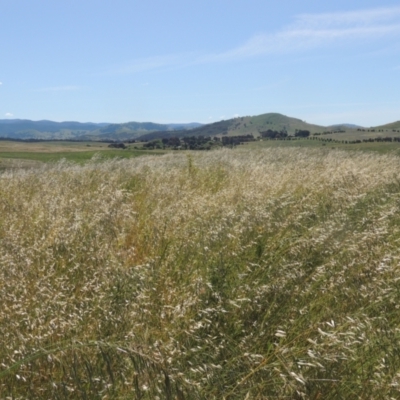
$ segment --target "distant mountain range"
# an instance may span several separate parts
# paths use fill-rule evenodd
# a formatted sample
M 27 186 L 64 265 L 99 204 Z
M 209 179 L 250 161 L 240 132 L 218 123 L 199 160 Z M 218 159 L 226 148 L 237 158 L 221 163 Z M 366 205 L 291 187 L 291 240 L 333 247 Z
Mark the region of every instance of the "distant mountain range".
M 165 124 L 159 124 L 148 122 L 130 122 L 121 124 L 99 123 L 82 123 L 73 121 L 59 122 L 50 121 L 46 120 L 36 121 L 16 119 L 5 119 L 0 121 L 0 137 L 14 139 L 64 139 L 87 140 L 122 140 L 133 139 L 150 132 L 159 131 L 177 131 L 195 128 L 203 124 L 195 123 L 181 124 L 177 123 Z
M 342 123 L 344 124 L 339 124 L 331 125 L 327 128 L 336 129 L 342 129 L 342 128 L 346 129 L 351 128 L 349 129 L 354 129 L 363 128 L 363 127 L 358 125 L 347 123 Z
M 14 119 L 0 120 L 0 138 L 19 139 L 64 140 L 109 140 L 122 141 L 138 139 L 143 140 L 151 140 L 157 138 L 192 136 L 208 136 L 225 135 L 232 136 L 252 134 L 258 136 L 260 132 L 268 130 L 281 131 L 283 130 L 292 135 L 298 130 L 308 130 L 312 133 L 342 129 L 349 130 L 363 128 L 358 125 L 346 123 L 327 126 L 311 124 L 296 118 L 290 117 L 277 113 L 267 113 L 256 116 L 246 116 L 219 121 L 211 124 L 190 123 L 182 124 L 177 123 L 165 124 L 160 124 L 149 122 L 130 122 L 118 124 L 102 123 L 83 123 L 71 121 L 57 122 L 45 120 L 37 121 Z M 400 121 L 388 124 L 373 128 L 374 129 L 400 129 Z
M 77 136 L 81 133 L 94 131 L 108 125 L 108 124 L 83 123 L 75 122 L 57 122 L 45 120 L 37 121 L 14 119 L 7 119 L 5 120 L 0 120 L 0 137 L 25 139 L 32 138 L 51 138 L 60 136 L 73 137 Z

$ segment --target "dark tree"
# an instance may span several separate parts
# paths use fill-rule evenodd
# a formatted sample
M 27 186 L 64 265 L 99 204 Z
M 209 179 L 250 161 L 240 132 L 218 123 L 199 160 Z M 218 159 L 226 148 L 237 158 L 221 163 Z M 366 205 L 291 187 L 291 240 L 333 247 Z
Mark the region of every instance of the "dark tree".
M 310 135 L 310 131 L 306 130 L 297 130 L 296 128 L 295 135 L 297 137 L 309 137 Z

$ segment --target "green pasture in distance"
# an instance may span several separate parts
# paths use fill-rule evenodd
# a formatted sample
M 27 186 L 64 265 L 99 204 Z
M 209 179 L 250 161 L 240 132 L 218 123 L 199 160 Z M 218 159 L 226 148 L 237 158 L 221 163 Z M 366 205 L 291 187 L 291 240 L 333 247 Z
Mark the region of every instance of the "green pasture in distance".
M 132 146 L 125 149 L 113 149 L 107 148 L 107 144 L 90 143 L 52 142 L 42 142 L 40 143 L 13 143 L 9 144 L 0 143 L 0 159 L 7 159 L 30 160 L 44 162 L 55 162 L 64 159 L 74 162 L 80 163 L 84 163 L 90 160 L 96 155 L 100 155 L 102 159 L 121 158 L 129 158 L 136 157 L 147 154 L 163 154 L 166 152 L 160 150 L 154 151 L 132 149 Z
M 380 153 L 396 153 L 400 155 L 400 142 L 369 142 L 353 144 L 349 144 L 332 142 L 323 142 L 318 140 L 304 139 L 297 140 L 265 140 L 245 143 L 242 147 L 251 148 L 280 147 L 298 147 L 321 148 L 346 150 L 369 151 L 374 151 Z
M 82 164 L 92 159 L 96 155 L 100 155 L 101 159 L 124 158 L 130 158 L 145 155 L 151 155 L 164 154 L 173 150 L 146 150 L 136 149 L 130 146 L 126 149 L 113 149 L 107 148 L 108 144 L 95 142 L 82 143 L 66 142 L 41 142 L 40 144 L 30 143 L 16 143 L 5 144 L 0 142 L 0 170 L 8 167 L 9 163 L 5 160 L 25 160 L 25 165 L 29 165 L 28 161 L 37 162 L 56 162 L 62 159 Z M 263 140 L 252 142 L 236 147 L 237 149 L 244 148 L 287 147 L 302 147 L 328 149 L 334 148 L 343 150 L 372 151 L 380 153 L 394 153 L 400 155 L 400 142 L 370 142 L 354 144 L 350 144 L 330 142 L 323 142 L 319 140 L 303 139 L 297 140 Z
M 118 157 L 121 158 L 127 158 L 136 157 L 150 152 L 136 151 L 90 151 L 88 152 L 66 152 L 48 153 L 26 152 L 19 152 L 7 153 L 9 152 L 1 153 L 0 151 L 0 158 L 8 158 L 17 159 L 32 160 L 46 162 L 52 162 L 57 161 L 63 159 L 70 161 L 81 163 L 88 161 L 93 158 L 96 154 L 100 154 L 102 158 L 107 159 Z

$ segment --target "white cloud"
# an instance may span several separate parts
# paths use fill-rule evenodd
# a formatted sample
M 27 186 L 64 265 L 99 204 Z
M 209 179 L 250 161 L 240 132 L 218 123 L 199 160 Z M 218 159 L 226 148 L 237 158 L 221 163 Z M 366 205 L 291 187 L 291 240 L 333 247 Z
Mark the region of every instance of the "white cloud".
M 195 53 L 165 55 L 139 59 L 125 65 L 112 68 L 106 73 L 119 74 L 130 74 L 145 71 L 169 68 L 181 68 L 187 66 L 244 59 L 256 56 L 277 53 L 287 53 L 305 50 L 335 43 L 344 43 L 348 44 L 363 39 L 375 39 L 383 37 L 400 35 L 400 7 L 367 9 L 347 12 L 341 12 L 317 14 L 302 14 L 295 17 L 294 23 L 272 33 L 262 33 L 251 38 L 242 45 L 229 50 L 218 53 L 203 54 Z
M 13 114 L 8 112 L 5 114 L 5 117 L 13 117 Z
M 0 82 L 0 86 L 1 85 L 4 83 Z
M 388 7 L 342 12 L 315 14 L 302 14 L 297 17 L 297 25 L 305 27 L 313 27 L 319 29 L 322 27 L 337 26 L 352 26 L 356 25 L 361 26 L 369 26 L 381 23 L 385 24 L 389 21 L 396 21 L 400 15 L 400 7 L 396 6 L 397 7 Z
M 37 90 L 37 91 L 44 92 L 49 92 L 68 91 L 75 91 L 80 89 L 80 87 L 78 86 L 71 85 L 69 86 L 58 86 L 42 88 Z
M 400 35 L 400 7 L 387 8 L 325 14 L 308 14 L 300 15 L 295 18 L 295 23 L 277 32 L 270 34 L 261 34 L 252 38 L 243 45 L 224 53 L 208 56 L 208 60 L 225 60 L 250 57 L 263 54 L 288 52 L 302 50 L 340 41 L 346 43 L 350 41 L 365 38 L 376 38 L 389 35 Z

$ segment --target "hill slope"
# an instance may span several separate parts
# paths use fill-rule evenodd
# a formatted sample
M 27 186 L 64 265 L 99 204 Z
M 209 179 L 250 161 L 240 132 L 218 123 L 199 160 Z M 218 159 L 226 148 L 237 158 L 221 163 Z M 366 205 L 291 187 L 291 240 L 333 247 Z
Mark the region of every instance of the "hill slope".
M 183 131 L 178 134 L 175 132 L 154 132 L 141 136 L 140 139 L 149 140 L 162 137 L 181 136 L 214 136 L 221 135 L 234 136 L 252 134 L 257 137 L 260 132 L 270 129 L 279 131 L 286 130 L 288 134 L 294 135 L 296 130 L 308 130 L 312 133 L 316 132 L 320 132 L 326 129 L 325 127 L 307 123 L 299 119 L 290 117 L 277 113 L 268 113 L 263 115 L 240 117 L 221 121 L 206 125 L 187 131 Z
M 11 120 L 0 120 L 0 137 L 14 139 L 64 139 L 87 140 L 119 140 L 123 141 L 135 139 L 148 140 L 159 138 L 176 136 L 180 137 L 189 136 L 234 136 L 251 134 L 258 137 L 260 132 L 268 130 L 279 131 L 285 130 L 289 135 L 294 135 L 296 130 L 308 130 L 311 134 L 340 128 L 353 134 L 360 135 L 357 131 L 358 126 L 351 124 L 335 124 L 327 127 L 308 123 L 300 119 L 287 116 L 277 113 L 267 113 L 259 115 L 239 117 L 204 125 L 197 123 L 191 123 L 181 124 L 177 123 L 163 124 L 148 122 L 130 122 L 118 124 L 98 123 L 83 123 L 71 121 L 57 122 L 45 120 L 37 121 L 15 119 Z M 400 130 L 400 121 L 371 128 L 377 130 Z
M 394 129 L 396 130 L 400 129 L 400 121 L 395 121 L 397 122 L 394 122 L 378 126 L 374 127 L 374 129 L 379 129 L 390 130 Z
M 149 122 L 127 122 L 129 123 L 115 124 L 110 124 L 101 129 L 87 133 L 84 138 L 102 140 L 108 139 L 115 140 L 131 140 L 152 132 L 173 132 L 177 130 L 189 130 L 195 127 L 203 126 L 198 123 L 179 124 L 175 123 L 169 124 L 161 124 Z

